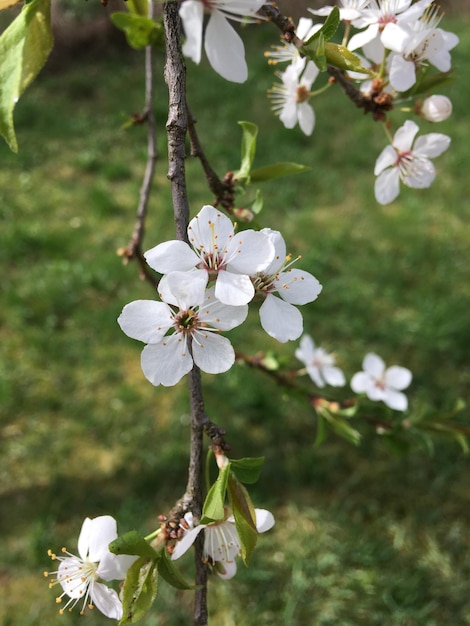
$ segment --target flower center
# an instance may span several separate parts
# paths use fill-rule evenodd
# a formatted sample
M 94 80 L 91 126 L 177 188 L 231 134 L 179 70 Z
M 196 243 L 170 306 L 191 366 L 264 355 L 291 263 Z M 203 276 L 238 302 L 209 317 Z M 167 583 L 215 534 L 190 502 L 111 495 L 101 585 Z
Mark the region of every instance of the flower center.
M 83 603 L 80 613 L 83 614 L 87 605 L 91 610 L 94 606 L 90 600 L 90 589 L 97 578 L 98 563 L 92 562 L 87 559 L 83 560 L 67 551 L 65 547 L 60 551 L 68 556 L 58 556 L 49 549 L 48 554 L 52 560 L 60 561 L 58 570 L 55 572 L 44 572 L 44 576 L 48 578 L 50 574 L 55 574 L 57 578 L 50 578 L 49 589 L 58 584 L 62 586 L 63 592 L 60 596 L 56 597 L 56 603 L 60 604 L 64 595 L 69 596 L 69 600 L 59 611 L 60 615 L 64 613 L 67 608 L 70 612 L 76 606 L 79 601 L 83 599 Z
M 300 103 L 304 102 L 308 100 L 310 96 L 310 91 L 305 86 L 301 85 L 297 87 L 296 96 L 296 103 Z
M 185 334 L 190 334 L 200 326 L 200 324 L 197 312 L 191 308 L 186 311 L 181 311 L 175 316 L 173 324 L 177 332 Z

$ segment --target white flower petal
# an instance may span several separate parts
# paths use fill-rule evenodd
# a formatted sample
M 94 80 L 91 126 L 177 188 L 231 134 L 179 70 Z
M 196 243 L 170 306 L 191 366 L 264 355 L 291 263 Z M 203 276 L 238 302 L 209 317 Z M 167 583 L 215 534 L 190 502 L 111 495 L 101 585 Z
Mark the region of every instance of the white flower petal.
M 340 368 L 331 366 L 324 366 L 322 369 L 322 373 L 324 377 L 327 384 L 331 386 L 338 387 L 344 386 L 346 384 L 346 380 L 344 374 Z
M 268 275 L 274 274 L 281 268 L 285 261 L 286 257 L 286 246 L 283 238 L 280 232 L 268 228 L 264 228 L 259 232 L 261 232 L 268 236 L 274 248 L 274 254 L 272 262 L 262 271 Z
M 395 165 L 397 160 L 397 154 L 394 148 L 390 146 L 385 147 L 377 159 L 374 170 L 374 175 L 379 175 L 383 170 L 387 168 Z
M 261 324 L 264 330 L 272 337 L 283 343 L 288 341 L 297 339 L 302 334 L 303 326 L 303 321 L 301 313 L 292 305 L 271 294 L 269 294 L 261 306 L 259 312 Z
M 392 58 L 389 71 L 390 82 L 394 89 L 400 92 L 404 92 L 411 88 L 416 82 L 416 68 L 414 62 L 407 60 L 400 55 L 392 55 Z
M 440 156 L 445 150 L 447 150 L 451 142 L 451 138 L 449 136 L 439 133 L 430 133 L 419 137 L 418 137 L 415 143 L 413 151 L 415 155 L 424 156 L 424 157 L 433 158 Z
M 322 290 L 322 286 L 314 276 L 307 272 L 297 269 L 289 269 L 285 272 L 281 272 L 277 280 L 272 281 L 281 298 L 287 302 L 297 305 L 302 305 L 314 301 L 318 296 Z
M 238 273 L 251 275 L 257 272 L 263 271 L 272 262 L 274 255 L 274 247 L 269 237 L 261 231 L 247 230 L 236 234 L 231 241 L 228 247 L 228 256 L 230 259 L 227 266 L 230 270 Z
M 141 364 L 143 372 L 147 379 L 155 386 L 162 384 L 164 386 L 172 386 L 178 383 L 184 375 L 188 373 L 193 367 L 193 361 L 187 349 L 186 342 L 183 342 L 178 334 L 174 334 L 158 344 L 149 344 L 143 349 L 141 357 Z
M 348 44 L 348 49 L 352 51 L 362 47 L 376 38 L 379 32 L 379 24 L 371 24 L 368 28 L 354 35 L 350 40 Z
M 307 365 L 306 369 L 309 376 L 314 383 L 317 387 L 322 388 L 325 386 L 325 382 L 322 377 L 322 372 L 319 367 L 311 365 Z
M 391 387 L 397 390 L 402 390 L 406 388 L 410 385 L 412 378 L 412 374 L 410 370 L 406 368 L 399 366 L 391 366 L 386 370 L 385 375 L 385 383 L 387 387 Z
M 383 30 L 380 38 L 383 45 L 387 49 L 397 53 L 401 53 L 404 51 L 410 36 L 410 32 L 401 27 L 396 23 L 387 23 Z
M 117 321 L 124 333 L 131 338 L 147 343 L 159 343 L 168 329 L 172 324 L 172 314 L 171 310 L 166 303 L 149 300 L 138 300 L 125 305 L 122 312 Z
M 285 103 L 283 108 L 279 116 L 281 121 L 288 130 L 294 128 L 297 123 L 297 105 L 294 99 L 288 99 Z
M 256 526 L 258 533 L 263 533 L 269 530 L 274 526 L 275 522 L 274 517 L 270 511 L 263 509 L 255 509 L 256 521 Z
M 171 560 L 176 560 L 180 558 L 193 544 L 199 533 L 207 526 L 203 525 L 199 525 L 184 534 L 182 539 L 176 543 L 174 550 L 171 556 Z
M 370 377 L 364 372 L 358 372 L 352 377 L 350 385 L 352 390 L 356 393 L 364 393 L 369 388 L 370 384 Z
M 182 50 L 184 55 L 192 59 L 195 63 L 199 64 L 201 58 L 204 6 L 199 0 L 185 0 L 182 4 L 179 10 L 179 14 L 182 20 L 186 38 Z
M 367 353 L 363 360 L 363 368 L 366 373 L 376 379 L 381 379 L 384 373 L 385 369 L 385 364 L 382 358 L 376 354 L 372 353 Z
M 87 587 L 89 583 L 87 579 L 82 577 L 83 567 L 83 561 L 75 557 L 70 557 L 60 561 L 58 568 L 57 579 L 66 594 L 73 599 L 79 599 L 85 596 Z
M 87 517 L 84 521 L 82 525 L 78 540 L 78 553 L 81 559 L 84 560 L 87 558 L 89 550 L 90 540 L 90 536 L 92 531 L 93 525 L 91 519 Z
M 412 169 L 402 176 L 403 183 L 409 187 L 418 189 L 427 188 L 431 185 L 435 177 L 435 168 L 430 160 L 422 158 L 414 161 Z
M 205 296 L 205 290 L 208 279 L 208 274 L 206 270 L 195 270 L 188 272 L 172 272 L 162 277 L 158 286 L 158 291 L 162 300 L 170 304 L 177 305 L 179 309 L 185 311 L 191 307 L 199 306 L 204 300 Z
M 105 554 L 109 554 L 108 544 L 117 538 L 117 523 L 115 519 L 108 515 L 93 518 L 89 527 L 88 559 L 93 562 L 98 562 L 103 558 Z
M 406 152 L 410 151 L 415 137 L 419 130 L 418 125 L 414 122 L 408 119 L 396 132 L 393 139 L 393 147 L 400 152 Z
M 241 39 L 234 29 L 223 15 L 217 11 L 213 11 L 210 18 L 206 29 L 205 38 L 205 50 L 210 63 L 215 71 L 227 80 L 238 83 L 242 83 L 246 81 L 248 76 L 248 70 L 245 59 L 245 52 L 243 43 Z
M 194 361 L 199 368 L 206 373 L 215 374 L 224 372 L 231 368 L 235 360 L 235 354 L 232 346 L 230 342 L 227 338 L 209 331 L 200 331 L 193 336 L 192 351 Z
M 310 136 L 312 134 L 315 124 L 315 114 L 313 109 L 311 105 L 307 102 L 303 102 L 298 104 L 298 112 L 297 110 L 299 126 L 302 131 L 306 136 Z
M 406 411 L 408 405 L 408 401 L 406 395 L 398 391 L 390 389 L 385 389 L 383 398 L 381 398 L 386 405 L 395 410 L 402 411 Z
M 94 582 L 91 588 L 91 598 L 95 606 L 106 616 L 112 619 L 121 620 L 123 613 L 122 604 L 116 591 L 101 583 Z
M 166 274 L 173 271 L 187 271 L 197 266 L 199 262 L 199 258 L 189 246 L 185 242 L 177 240 L 173 240 L 162 243 L 147 251 L 144 256 L 149 266 L 156 271 L 162 274 Z
M 248 314 L 248 305 L 236 306 L 232 306 L 223 304 L 215 298 L 215 290 L 213 286 L 212 288 L 206 291 L 206 297 L 204 302 L 201 306 L 198 313 L 199 320 L 208 326 L 222 330 L 230 330 L 244 322 Z
M 205 205 L 193 219 L 189 222 L 188 229 L 188 237 L 191 245 L 200 253 L 210 254 L 217 251 L 222 252 L 228 244 L 234 233 L 234 228 L 231 220 L 217 209 L 210 205 Z
M 375 182 L 374 191 L 377 202 L 383 205 L 390 203 L 399 195 L 400 188 L 399 184 L 400 178 L 398 169 L 394 167 L 384 171 L 378 176 Z
M 218 300 L 224 304 L 228 305 L 237 306 L 245 305 L 253 299 L 255 293 L 254 288 L 249 276 L 241 274 L 234 273 L 227 271 L 220 271 L 218 274 L 215 287 L 215 295 Z

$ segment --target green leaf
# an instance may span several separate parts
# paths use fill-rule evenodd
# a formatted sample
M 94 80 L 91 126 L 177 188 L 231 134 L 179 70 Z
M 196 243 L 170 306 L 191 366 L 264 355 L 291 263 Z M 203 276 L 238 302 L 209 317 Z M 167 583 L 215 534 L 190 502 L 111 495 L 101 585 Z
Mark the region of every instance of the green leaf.
M 321 71 L 326 71 L 327 67 L 327 63 L 325 53 L 325 44 L 324 37 L 320 31 L 320 35 L 318 39 L 318 44 L 312 59 L 320 70 Z
M 248 183 L 250 180 L 250 173 L 256 150 L 256 140 L 258 132 L 258 127 L 253 123 L 245 121 L 240 121 L 237 123 L 241 126 L 243 131 L 241 147 L 241 163 L 239 171 L 233 174 L 235 179 L 242 180 L 246 179 Z
M 11 150 L 16 153 L 19 149 L 14 129 L 13 116 L 14 108 L 20 97 L 42 68 L 46 61 L 52 48 L 53 42 L 50 13 L 50 0 L 33 0 L 25 6 L 21 12 L 0 37 L 0 133 L 4 138 Z
M 348 424 L 347 421 L 337 414 L 331 412 L 325 408 L 319 408 L 317 411 L 317 415 L 323 417 L 333 431 L 354 445 L 359 445 L 361 440 L 361 433 Z
M 165 550 L 163 550 L 157 565 L 159 574 L 172 586 L 181 590 L 187 590 L 194 589 L 194 586 L 187 582 L 175 565 Z
M 311 169 L 310 167 L 291 162 L 282 162 L 266 166 L 252 170 L 250 179 L 252 183 L 257 183 L 281 177 L 305 172 Z
M 157 558 L 160 556 L 137 530 L 132 530 L 120 536 L 115 540 L 109 544 L 109 550 L 113 553 L 118 555 L 122 554 L 131 555 L 136 555 L 142 557 L 153 558 Z
M 230 474 L 230 463 L 228 465 L 220 469 L 218 477 L 216 481 L 210 489 L 206 497 L 203 508 L 200 524 L 207 524 L 216 521 L 223 520 L 225 517 L 225 501 L 228 481 Z
M 126 5 L 129 11 L 134 14 L 142 16 L 148 16 L 148 0 L 127 0 Z
M 318 446 L 322 444 L 326 440 L 328 433 L 326 422 L 320 414 L 317 414 L 316 435 L 314 443 L 314 446 Z
M 250 497 L 245 487 L 232 475 L 229 480 L 228 490 L 233 514 L 237 531 L 240 539 L 242 559 L 247 565 L 252 552 L 256 545 L 258 533 L 256 527 L 256 513 Z
M 419 78 L 415 85 L 407 92 L 402 95 L 406 96 L 423 94 L 427 94 L 443 84 L 448 84 L 455 81 L 456 77 L 452 75 L 449 73 L 441 73 L 424 76 L 423 78 Z
M 263 207 L 264 203 L 264 202 L 261 190 L 257 189 L 256 191 L 255 198 L 251 206 L 251 209 L 254 215 L 258 215 L 261 211 Z
M 252 484 L 256 482 L 259 478 L 260 473 L 266 457 L 259 457 L 255 458 L 230 459 L 231 467 L 238 480 L 243 483 Z
M 157 594 L 158 584 L 158 574 L 157 563 L 158 559 L 153 559 L 139 558 L 129 569 L 124 583 L 122 592 L 123 616 L 119 624 L 123 625 L 136 622 L 143 617 L 145 613 L 149 610 L 153 603 Z
M 371 71 L 363 67 L 360 59 L 346 47 L 338 44 L 327 42 L 324 47 L 324 52 L 327 63 L 337 68 L 367 74 L 371 74 Z
M 163 26 L 148 17 L 132 13 L 122 12 L 111 13 L 111 20 L 114 25 L 125 33 L 128 44 L 135 49 L 142 49 L 149 45 L 156 45 L 163 42 Z
M 338 7 L 335 6 L 330 13 L 322 27 L 311 36 L 305 43 L 304 48 L 308 48 L 314 50 L 316 49 L 316 40 L 323 38 L 324 41 L 329 41 L 336 31 L 339 25 L 340 21 L 340 13 Z

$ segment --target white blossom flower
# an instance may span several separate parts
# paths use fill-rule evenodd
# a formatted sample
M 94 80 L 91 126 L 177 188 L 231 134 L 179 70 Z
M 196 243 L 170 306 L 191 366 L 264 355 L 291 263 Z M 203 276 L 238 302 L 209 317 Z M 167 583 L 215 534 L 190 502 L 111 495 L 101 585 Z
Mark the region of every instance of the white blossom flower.
M 411 21 L 406 27 L 391 23 L 382 36 L 382 41 L 385 47 L 393 51 L 388 60 L 387 66 L 391 85 L 398 91 L 403 92 L 411 88 L 417 81 L 416 72 L 417 68 L 431 64 L 442 72 L 448 72 L 451 68 L 451 57 L 449 51 L 459 43 L 459 38 L 454 34 L 437 28 L 442 16 L 439 8 L 432 5 L 425 10 L 420 19 Z
M 205 372 L 215 374 L 225 372 L 234 364 L 235 356 L 230 341 L 226 338 L 219 335 L 220 331 L 229 330 L 241 324 L 246 318 L 248 310 L 247 305 L 234 307 L 221 304 L 215 297 L 213 288 L 206 290 L 207 275 L 202 269 L 191 272 L 173 272 L 161 278 L 158 289 L 162 302 L 150 300 L 138 300 L 126 305 L 118 319 L 121 329 L 130 337 L 146 343 L 141 356 L 141 365 L 145 376 L 154 385 L 173 386 L 196 365 Z M 191 338 L 191 346 L 187 345 Z
M 287 62 L 295 65 L 304 63 L 304 58 L 301 56 L 299 48 L 293 43 L 285 43 L 281 46 L 272 46 L 273 50 L 265 52 L 265 56 L 268 58 L 268 62 L 273 65 L 277 64 L 279 62 Z M 304 42 L 308 41 L 322 26 L 322 24 L 314 24 L 312 19 L 301 17 L 295 32 L 297 37 Z
M 420 110 L 422 116 L 428 121 L 436 123 L 448 119 L 452 113 L 452 103 L 449 98 L 443 95 L 434 95 L 425 99 Z
M 292 264 L 298 259 L 291 261 L 291 256 L 286 256 L 286 245 L 280 232 L 266 228 L 260 231 L 270 237 L 275 249 L 275 256 L 273 261 L 264 271 L 252 276 L 252 280 L 258 295 L 266 297 L 259 311 L 261 324 L 263 328 L 269 335 L 282 343 L 297 339 L 302 334 L 303 326 L 302 315 L 294 305 L 302 305 L 314 301 L 322 290 L 322 286 L 314 276 L 305 271 L 291 268 Z
M 186 37 L 182 52 L 196 63 L 200 64 L 202 45 L 204 12 L 205 8 L 211 14 L 205 32 L 204 46 L 209 62 L 215 71 L 227 80 L 238 83 L 242 83 L 246 81 L 248 73 L 243 42 L 235 30 L 227 20 L 244 21 L 249 18 L 254 19 L 258 10 L 264 5 L 264 0 L 184 0 L 179 11 Z
M 82 526 L 78 541 L 78 556 L 73 555 L 62 547 L 62 553 L 67 556 L 58 556 L 49 549 L 48 554 L 54 560 L 60 561 L 55 580 L 51 578 L 50 587 L 58 584 L 62 585 L 63 592 L 56 600 L 59 604 L 64 596 L 69 596 L 67 603 L 60 610 L 60 614 L 64 613 L 65 609 L 71 610 L 80 602 L 82 606 L 80 613 L 84 613 L 86 607 L 91 608 L 95 606 L 107 617 L 119 620 L 122 618 L 122 604 L 116 591 L 99 581 L 123 580 L 130 565 L 135 561 L 137 557 L 122 555 L 116 555 L 110 552 L 108 547 L 109 543 L 117 538 L 117 527 L 116 520 L 110 516 L 102 516 L 92 519 L 86 518 Z
M 236 529 L 234 517 L 229 515 L 225 520 L 206 525 L 202 524 L 194 527 L 192 521 L 192 513 L 185 514 L 185 521 L 190 530 L 185 530 L 183 537 L 176 545 L 172 555 L 173 560 L 180 558 L 192 545 L 201 531 L 205 531 L 203 554 L 203 559 L 214 567 L 218 575 L 224 579 L 231 579 L 236 573 L 237 568 L 235 559 L 241 550 L 240 540 Z M 255 509 L 256 519 L 256 528 L 258 533 L 262 533 L 271 529 L 275 523 L 273 515 L 269 511 L 262 509 Z
M 428 7 L 432 4 L 433 0 L 420 0 L 412 5 L 412 0 L 370 0 L 369 6 L 361 11 L 361 16 L 352 22 L 355 27 L 360 29 L 366 27 L 364 30 L 354 35 L 348 43 L 348 47 L 352 52 L 362 47 L 366 56 L 376 62 L 380 62 L 382 55 L 380 51 L 386 48 L 391 38 L 387 37 L 389 29 L 393 28 L 395 41 L 400 41 L 408 38 L 409 26 L 421 17 Z
M 351 380 L 351 388 L 356 393 L 365 393 L 370 400 L 377 401 L 383 401 L 386 405 L 395 410 L 404 411 L 407 409 L 408 403 L 406 395 L 401 392 L 410 385 L 412 378 L 412 373 L 406 368 L 398 366 L 392 366 L 386 369 L 384 362 L 379 356 L 373 353 L 368 353 L 363 360 L 363 371 L 356 373 Z
M 316 347 L 312 338 L 308 335 L 303 335 L 300 342 L 300 347 L 296 349 L 295 355 L 305 366 L 308 374 L 315 384 L 321 388 L 325 386 L 325 384 L 337 387 L 344 386 L 346 382 L 345 377 L 341 369 L 335 366 L 335 359 L 334 355 L 328 353 L 321 347 Z
M 206 204 L 190 222 L 188 228 L 188 237 L 191 245 L 175 240 L 160 244 L 145 253 L 146 262 L 158 272 L 165 274 L 174 271 L 188 271 L 197 267 L 205 270 L 206 280 L 215 279 L 215 297 L 224 304 L 235 306 L 247 304 L 254 297 L 254 289 L 248 275 L 266 268 L 274 256 L 274 248 L 267 236 L 253 230 L 246 230 L 235 234 L 233 225 L 230 219 L 212 206 Z
M 431 185 L 435 177 L 435 169 L 430 159 L 439 156 L 450 146 L 450 136 L 438 133 L 432 133 L 419 137 L 413 145 L 414 137 L 420 129 L 415 122 L 407 120 L 396 132 L 391 146 L 387 146 L 378 157 L 375 166 L 374 173 L 377 177 L 375 185 L 375 197 L 380 204 L 386 204 L 391 202 L 399 195 L 399 184 L 400 180 L 410 188 L 426 188 Z
M 300 62 L 289 65 L 284 72 L 277 74 L 282 82 L 273 86 L 268 95 L 272 101 L 272 109 L 287 129 L 292 129 L 298 123 L 303 133 L 308 136 L 312 134 L 315 124 L 315 113 L 309 102 L 311 86 L 319 73 L 319 69 L 313 62 L 303 58 Z

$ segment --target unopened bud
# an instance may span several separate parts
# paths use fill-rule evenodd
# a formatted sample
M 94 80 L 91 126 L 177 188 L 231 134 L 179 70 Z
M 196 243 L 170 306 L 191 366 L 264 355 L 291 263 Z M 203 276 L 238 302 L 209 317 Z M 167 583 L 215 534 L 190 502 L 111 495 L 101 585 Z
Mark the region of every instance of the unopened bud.
M 425 99 L 422 105 L 421 110 L 422 116 L 427 120 L 431 122 L 440 122 L 446 120 L 452 114 L 452 103 L 448 97 L 441 95 L 434 95 Z

